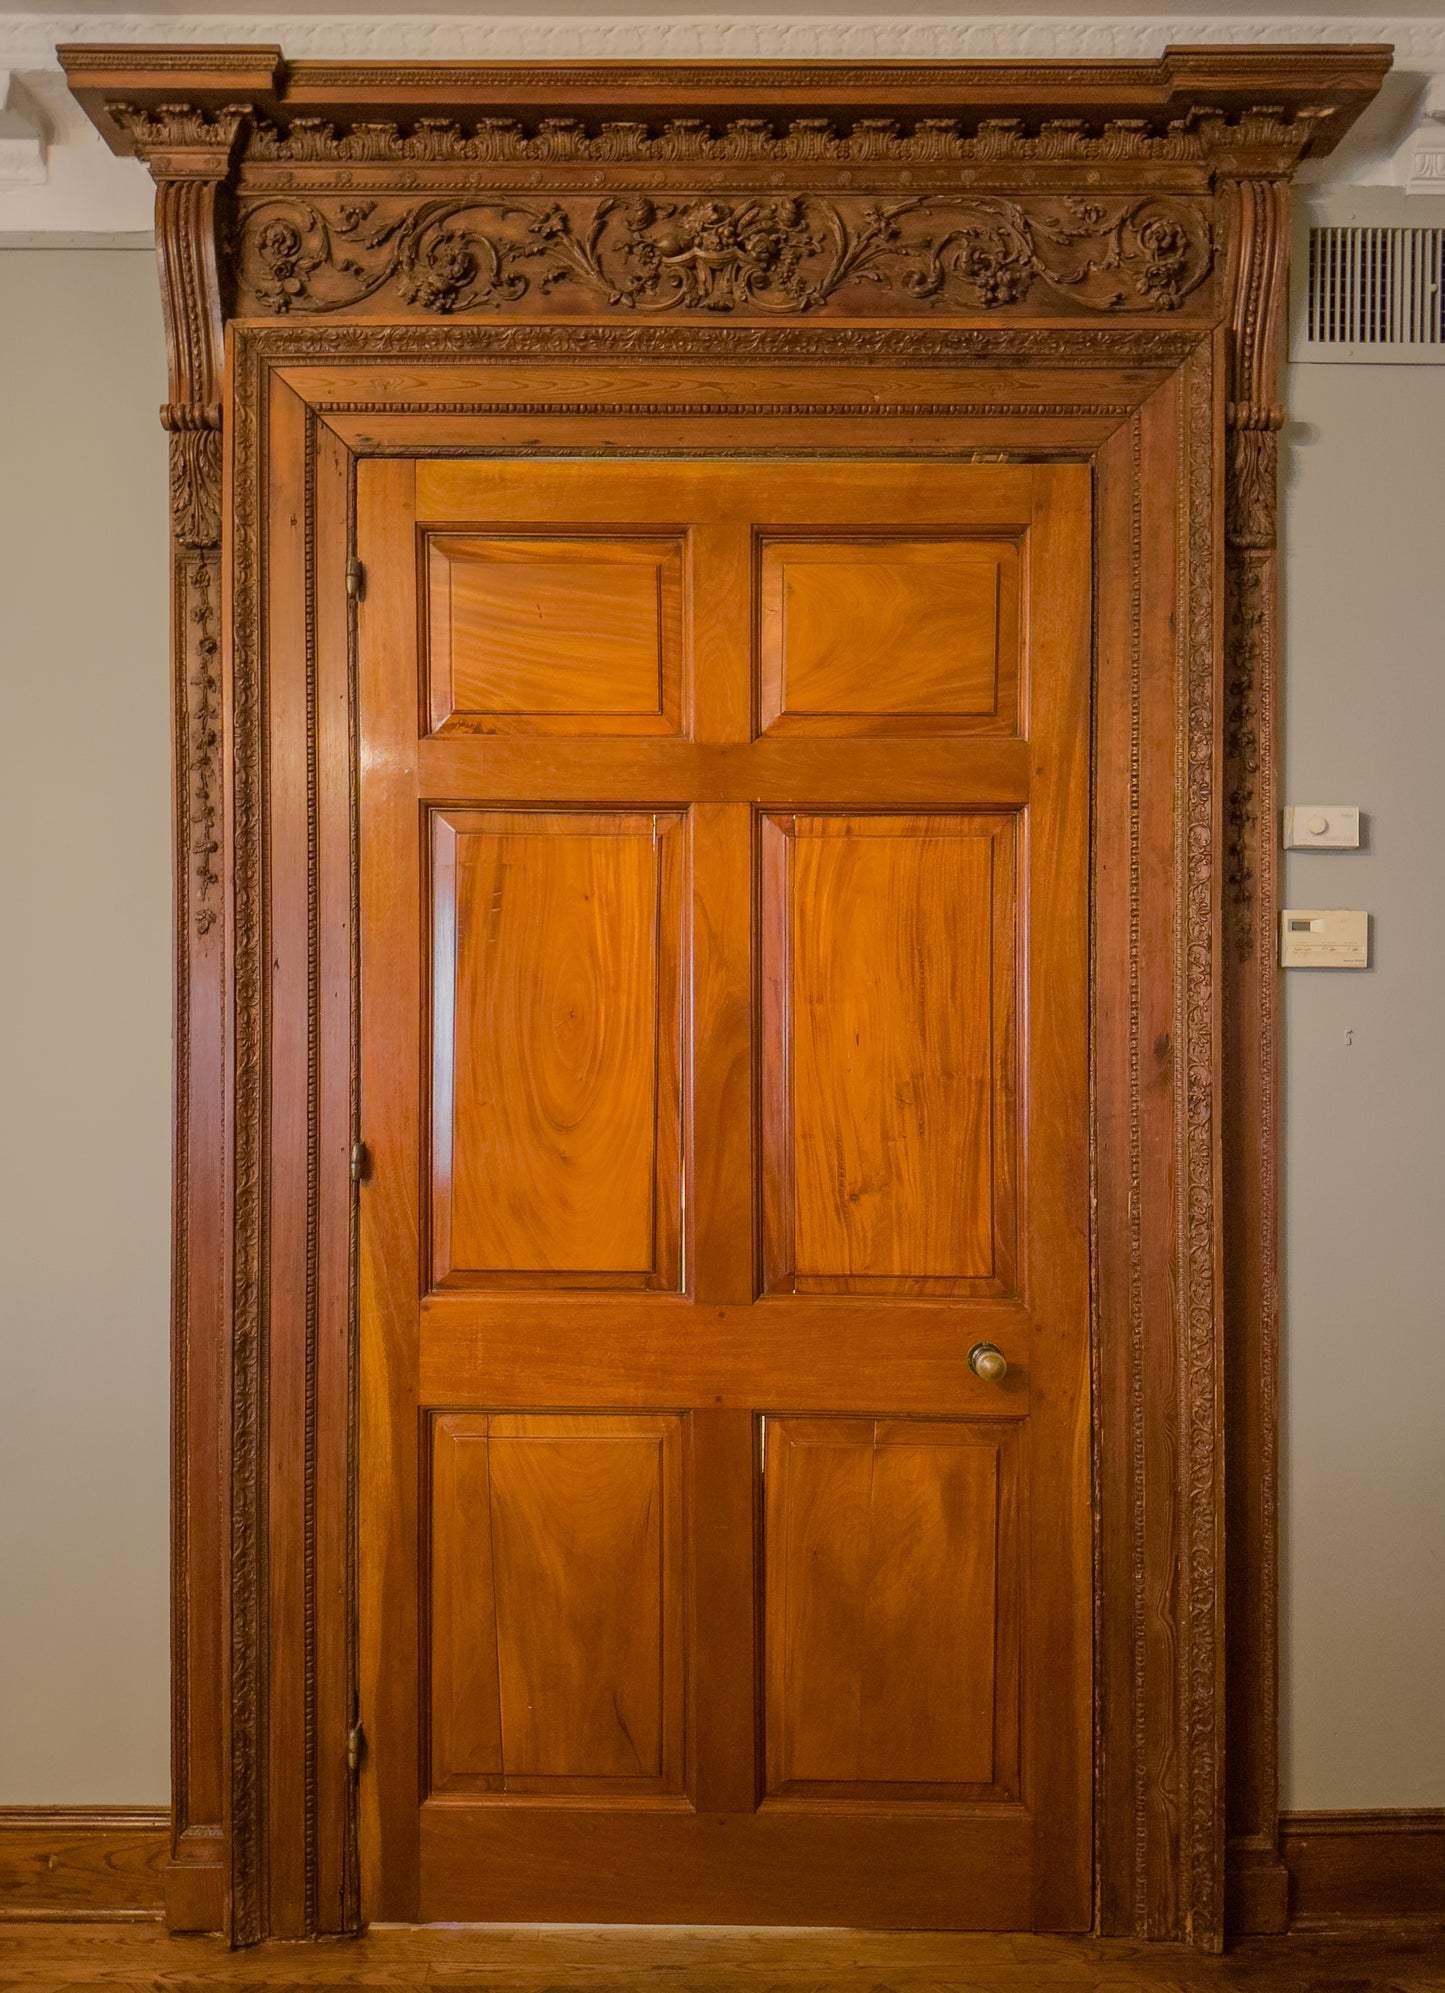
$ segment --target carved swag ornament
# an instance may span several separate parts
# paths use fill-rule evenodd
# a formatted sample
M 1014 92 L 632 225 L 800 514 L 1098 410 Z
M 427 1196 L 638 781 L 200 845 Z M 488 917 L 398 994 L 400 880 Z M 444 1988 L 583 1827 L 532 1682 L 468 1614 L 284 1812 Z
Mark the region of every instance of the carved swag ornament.
M 993 310 L 1029 304 L 1041 290 L 1092 312 L 1175 310 L 1210 272 L 1211 227 L 1199 204 L 1164 196 L 1118 199 L 921 196 L 891 201 L 833 200 L 801 195 L 750 199 L 623 197 L 532 205 L 498 198 L 429 199 L 413 204 L 285 195 L 255 201 L 244 215 L 236 255 L 242 294 L 268 314 L 313 314 L 353 309 L 391 289 L 402 306 L 437 315 L 498 308 L 572 289 L 582 301 L 631 312 L 808 313 L 850 290 L 861 303 L 871 286 L 879 309 Z

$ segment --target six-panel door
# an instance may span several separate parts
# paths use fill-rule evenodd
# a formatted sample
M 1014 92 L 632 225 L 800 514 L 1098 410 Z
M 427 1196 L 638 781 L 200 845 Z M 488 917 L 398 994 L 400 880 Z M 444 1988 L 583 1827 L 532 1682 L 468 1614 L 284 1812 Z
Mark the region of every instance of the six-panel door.
M 359 472 L 363 1118 L 361 1548 L 364 1896 L 370 1917 L 659 1919 L 1080 1928 L 1089 1922 L 1088 1081 L 1089 520 L 1087 472 L 1073 465 L 655 460 L 363 463 Z M 1007 1377 L 982 1383 L 968 1361 L 980 1341 L 1005 1352 Z

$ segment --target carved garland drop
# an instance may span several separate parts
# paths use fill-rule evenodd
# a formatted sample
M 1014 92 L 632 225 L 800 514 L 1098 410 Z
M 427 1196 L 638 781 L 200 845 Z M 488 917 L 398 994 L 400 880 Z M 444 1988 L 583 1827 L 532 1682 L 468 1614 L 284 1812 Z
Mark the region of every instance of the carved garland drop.
M 187 678 L 190 692 L 187 752 L 190 840 L 193 875 L 194 926 L 198 938 L 211 934 L 220 917 L 221 880 L 215 864 L 220 851 L 219 826 L 221 773 L 220 644 L 216 631 L 218 564 L 215 554 L 201 549 L 187 567 L 188 617 L 195 637 L 189 652 L 193 666 Z

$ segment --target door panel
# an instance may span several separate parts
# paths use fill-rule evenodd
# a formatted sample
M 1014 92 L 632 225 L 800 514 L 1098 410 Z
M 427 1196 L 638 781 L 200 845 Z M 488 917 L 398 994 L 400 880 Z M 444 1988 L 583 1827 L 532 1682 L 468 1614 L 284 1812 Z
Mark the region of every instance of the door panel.
M 1012 731 L 1017 716 L 1018 546 L 978 538 L 922 540 L 885 536 L 849 541 L 766 537 L 759 543 L 760 711 L 765 731 L 845 734 L 932 730 L 949 732 Z
M 683 1765 L 682 1421 L 675 1416 L 587 1418 L 453 1414 L 436 1419 L 433 1432 L 431 1780 L 432 1792 L 643 1794 L 679 1791 Z
M 1013 822 L 970 814 L 899 818 L 878 815 L 770 816 L 763 819 L 764 1155 L 766 1291 L 1006 1292 L 1010 1288 L 1013 1178 L 1012 1024 L 1017 945 L 1013 929 Z
M 433 816 L 433 1284 L 677 1285 L 680 1201 L 679 993 L 680 877 L 677 815 L 438 812 Z
M 1090 1917 L 1088 1013 L 1089 484 L 1082 467 L 692 458 L 363 462 L 359 470 L 363 1124 L 372 1163 L 362 1211 L 362 1846 L 366 1914 L 406 1918 L 617 1918 L 1083 1928 Z M 968 1365 L 979 1340 L 1004 1349 L 1007 1377 L 988 1385 Z
M 632 734 L 676 732 L 680 709 L 684 545 L 676 538 L 471 537 L 433 534 L 427 541 L 425 608 L 428 630 L 431 731 L 443 733 Z
M 768 1419 L 765 1523 L 767 1792 L 858 1800 L 1013 1797 L 1017 1767 L 1016 1429 L 953 1422 Z

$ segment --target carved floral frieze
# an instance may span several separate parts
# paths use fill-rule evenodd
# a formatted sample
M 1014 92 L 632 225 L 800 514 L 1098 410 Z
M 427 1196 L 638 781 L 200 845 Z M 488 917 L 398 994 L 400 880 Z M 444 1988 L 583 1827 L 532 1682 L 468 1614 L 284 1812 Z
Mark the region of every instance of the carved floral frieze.
M 923 196 L 889 201 L 792 195 L 744 199 L 631 197 L 528 203 L 505 198 L 445 197 L 412 202 L 278 195 L 251 202 L 242 217 L 235 258 L 243 304 L 260 313 L 288 315 L 348 311 L 381 299 L 428 314 L 464 313 L 536 302 L 647 313 L 681 311 L 804 314 L 835 304 L 854 313 L 1035 307 L 1044 299 L 1093 312 L 1168 312 L 1180 307 L 1210 273 L 1211 226 L 1201 204 L 1163 194 L 1121 199 Z

